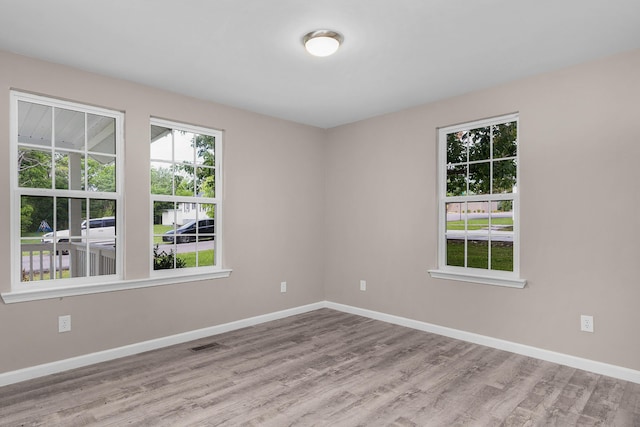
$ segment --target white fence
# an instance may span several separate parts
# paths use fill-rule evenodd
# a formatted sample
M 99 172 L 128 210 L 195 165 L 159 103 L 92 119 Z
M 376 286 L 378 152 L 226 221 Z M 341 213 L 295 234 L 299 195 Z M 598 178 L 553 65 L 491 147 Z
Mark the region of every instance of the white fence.
M 69 271 L 69 277 L 80 277 L 116 274 L 116 255 L 114 246 L 90 245 L 88 253 L 88 258 L 86 245 L 75 243 L 61 242 L 56 244 L 55 253 L 53 243 L 21 244 L 22 258 L 22 281 L 43 280 L 53 278 L 52 273 L 57 278 L 62 278 L 64 271 Z

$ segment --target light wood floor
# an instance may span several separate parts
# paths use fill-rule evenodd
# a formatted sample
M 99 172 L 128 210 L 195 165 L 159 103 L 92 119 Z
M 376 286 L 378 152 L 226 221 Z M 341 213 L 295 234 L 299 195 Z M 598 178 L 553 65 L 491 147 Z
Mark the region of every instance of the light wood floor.
M 545 426 L 640 426 L 640 385 L 448 338 L 327 309 L 316 311 L 192 342 L 0 388 L 0 426 L 112 426 L 135 425 L 164 426 L 218 425 L 233 426 Z M 205 346 L 199 351 L 192 351 L 195 346 Z

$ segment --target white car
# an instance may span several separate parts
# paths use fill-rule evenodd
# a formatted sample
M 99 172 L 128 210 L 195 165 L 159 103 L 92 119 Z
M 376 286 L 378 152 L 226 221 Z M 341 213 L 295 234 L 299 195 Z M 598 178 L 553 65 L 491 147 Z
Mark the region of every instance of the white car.
M 111 244 L 115 243 L 115 217 L 102 217 L 104 218 L 89 219 L 89 231 L 88 236 L 91 240 L 92 243 Z M 69 242 L 69 230 L 60 230 L 55 233 L 55 235 L 57 242 Z M 43 234 L 42 241 L 44 243 L 53 243 L 54 237 L 54 232 Z M 87 222 L 86 220 L 81 223 L 81 236 L 87 236 Z

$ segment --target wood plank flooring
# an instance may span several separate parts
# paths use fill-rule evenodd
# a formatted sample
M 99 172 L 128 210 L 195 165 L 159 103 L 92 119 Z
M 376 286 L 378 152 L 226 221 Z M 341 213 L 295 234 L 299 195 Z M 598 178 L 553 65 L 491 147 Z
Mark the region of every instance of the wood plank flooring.
M 328 309 L 308 313 L 195 341 L 0 388 L 0 426 L 10 426 L 310 426 L 640 426 L 640 385 L 514 354 Z M 199 346 L 206 347 L 198 351 L 190 350 Z

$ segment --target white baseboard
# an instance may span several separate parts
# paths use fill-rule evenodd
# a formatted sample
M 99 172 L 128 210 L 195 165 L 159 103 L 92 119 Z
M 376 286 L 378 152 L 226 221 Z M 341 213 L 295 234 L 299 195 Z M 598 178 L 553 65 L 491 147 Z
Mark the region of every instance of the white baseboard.
M 323 308 L 328 308 L 365 317 L 486 346 L 568 366 L 640 384 L 640 371 L 577 357 L 503 340 L 397 316 L 328 301 L 315 303 L 223 324 L 98 352 L 8 372 L 0 374 L 0 386 L 16 383 L 85 366 L 115 359 L 215 335 Z
M 640 384 L 640 371 L 547 350 L 508 341 L 428 323 L 351 306 L 326 301 L 325 307 L 332 309 L 362 316 L 394 324 L 482 345 L 555 363 L 615 378 Z
M 93 364 L 98 363 L 157 349 L 227 332 L 311 311 L 325 307 L 324 301 L 240 320 L 211 327 L 196 330 L 147 341 L 89 354 L 26 368 L 0 374 L 0 386 L 8 385 Z

